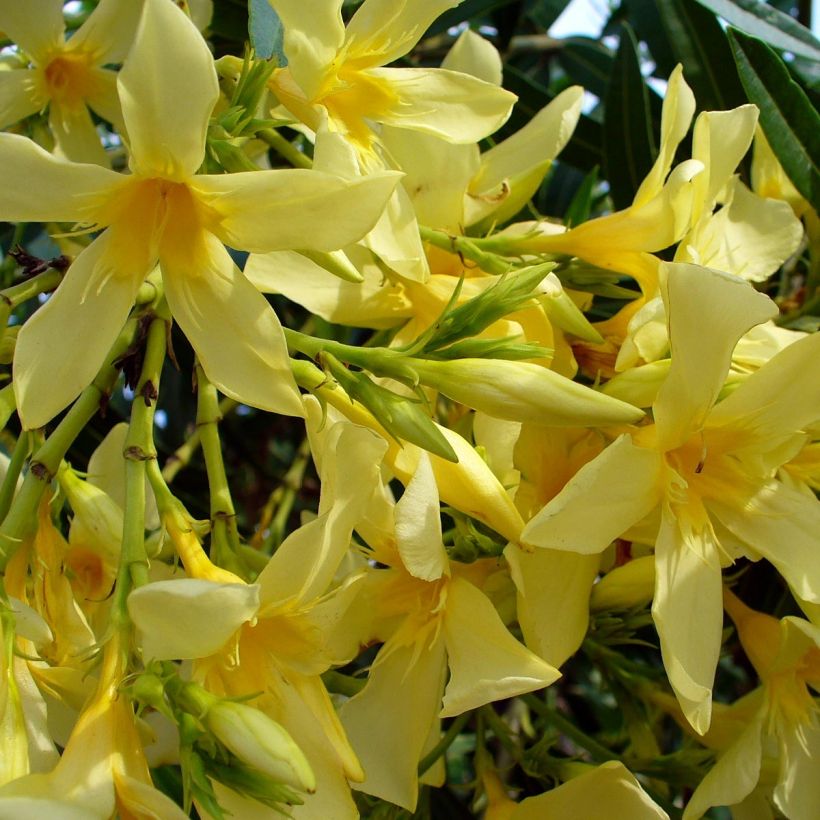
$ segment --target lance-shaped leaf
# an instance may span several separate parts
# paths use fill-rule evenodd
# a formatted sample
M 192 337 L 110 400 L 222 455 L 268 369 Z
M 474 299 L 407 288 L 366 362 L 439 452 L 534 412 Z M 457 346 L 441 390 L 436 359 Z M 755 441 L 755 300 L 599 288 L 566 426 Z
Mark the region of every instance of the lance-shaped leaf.
M 817 167 L 820 154 L 820 116 L 802 89 L 791 77 L 784 63 L 771 48 L 761 41 L 730 28 L 729 35 L 739 74 L 749 99 L 760 108 L 760 124 L 775 154 L 794 185 L 816 210 L 820 208 L 820 172 Z

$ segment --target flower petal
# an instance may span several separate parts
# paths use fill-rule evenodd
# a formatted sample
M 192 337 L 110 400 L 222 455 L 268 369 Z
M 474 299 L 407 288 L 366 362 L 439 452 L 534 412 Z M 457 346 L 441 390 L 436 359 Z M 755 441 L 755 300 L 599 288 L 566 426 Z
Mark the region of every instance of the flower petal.
M 597 457 L 583 466 L 567 484 L 524 528 L 521 541 L 532 546 L 573 551 L 585 554 L 600 553 L 616 538 L 651 512 L 659 504 L 661 460 L 655 452 L 634 445 L 629 435 L 622 435 Z
M 355 788 L 397 804 L 411 812 L 415 810 L 418 794 L 417 768 L 440 704 L 446 670 L 444 640 L 438 640 L 418 653 L 414 645 L 394 647 L 386 643 L 380 654 L 392 649 L 382 660 L 378 657 L 371 669 L 367 684 L 361 692 L 342 705 L 340 712 L 341 721 L 365 772 L 365 780 Z
M 0 71 L 0 128 L 5 128 L 35 113 L 40 110 L 41 105 L 36 96 L 31 92 L 34 79 L 34 72 L 27 69 L 15 69 L 13 70 Z
M 106 231 L 77 257 L 54 294 L 25 324 L 19 332 L 14 357 L 14 385 L 20 417 L 25 429 L 33 429 L 44 425 L 69 404 L 93 380 L 126 320 L 143 277 L 138 275 L 123 275 L 110 264 L 110 234 Z
M 433 581 L 449 573 L 449 560 L 443 544 L 438 493 L 434 475 L 428 454 L 422 450 L 415 473 L 395 507 L 395 535 L 397 547 L 403 563 L 412 576 L 428 581 Z
M 779 781 L 774 792 L 774 803 L 784 816 L 792 818 L 812 818 L 820 804 L 820 780 L 817 776 L 817 761 L 820 754 L 820 729 L 815 722 L 809 721 L 800 727 L 799 734 L 794 728 L 785 732 L 781 742 L 782 758 Z
M 458 5 L 459 0 L 427 0 L 421 3 L 410 0 L 365 0 L 347 25 L 345 43 L 347 53 L 359 63 L 369 59 L 368 65 L 384 65 L 406 54 L 421 38 L 435 19 L 448 9 Z
M 209 379 L 225 394 L 250 405 L 286 415 L 302 416 L 302 406 L 292 374 L 281 326 L 271 306 L 236 267 L 224 247 L 212 234 L 199 234 L 189 246 L 161 250 L 161 263 L 168 301 L 175 319 L 193 346 Z
M 638 781 L 621 762 L 610 761 L 564 783 L 556 788 L 538 796 L 526 798 L 511 813 L 510 820 L 543 820 L 547 818 L 582 818 L 586 820 L 658 820 L 668 820 L 668 815 L 646 794 Z
M 468 75 L 442 69 L 408 68 L 373 68 L 366 72 L 376 83 L 390 89 L 397 99 L 396 103 L 379 116 L 379 121 L 398 127 L 429 133 L 457 144 L 477 142 L 500 128 L 506 121 L 517 98 L 513 93 Z
M 588 628 L 590 595 L 600 562 L 598 555 L 583 555 L 546 549 L 540 549 L 530 553 L 511 543 L 504 551 L 517 591 L 517 614 L 526 645 L 539 656 L 558 669 L 580 647 Z M 557 623 L 561 625 L 559 630 L 554 627 Z
M 143 0 L 135 0 L 125 3 L 120 0 L 101 0 L 96 7 L 68 42 L 68 52 L 82 50 L 93 54 L 94 63 L 99 66 L 112 63 L 121 63 L 131 48 L 143 8 Z
M 820 530 L 820 502 L 812 495 L 806 495 L 774 480 L 764 485 L 753 497 L 740 499 L 740 503 L 731 504 L 724 501 L 709 501 L 709 509 L 728 530 L 773 564 L 799 597 L 811 603 L 820 603 L 820 551 L 818 547 L 818 534 Z
M 777 315 L 777 307 L 767 296 L 754 290 L 747 282 L 731 275 L 698 266 L 679 263 L 666 263 L 663 267 L 667 275 L 662 277 L 662 291 L 668 320 L 672 364 L 667 378 L 660 390 L 654 408 L 660 448 L 670 449 L 680 445 L 694 431 L 702 426 L 724 383 L 734 349 L 739 339 L 751 328 Z
M 109 69 L 95 69 L 92 90 L 86 98 L 86 104 L 97 114 L 115 127 L 116 131 L 121 134 L 125 133 L 125 127 L 117 87 L 117 77 L 118 73 Z
M 181 578 L 173 580 L 149 583 L 133 591 L 128 598 L 128 612 L 139 633 L 139 640 L 146 658 L 165 660 L 202 658 L 215 654 L 241 626 L 255 617 L 259 607 L 259 586 L 255 584 L 233 584 L 217 583 L 200 579 Z M 208 629 L 201 628 L 207 622 Z M 220 613 L 216 619 L 213 613 Z
M 485 704 L 540 689 L 551 684 L 560 677 L 560 672 L 518 642 L 504 625 L 497 611 L 487 596 L 471 583 L 456 576 L 448 586 L 444 626 L 444 634 L 451 677 L 445 691 L 440 717 L 451 717 Z
M 208 120 L 220 93 L 211 53 L 201 35 L 189 18 L 177 5 L 166 0 L 145 0 L 145 7 L 132 49 L 118 77 L 118 86 L 131 152 L 131 170 L 146 176 L 183 180 L 194 174 L 203 160 Z
M 500 53 L 490 41 L 468 28 L 461 33 L 442 61 L 441 68 L 467 74 L 492 84 L 500 86 L 502 82 L 502 61 Z
M 4 188 L 0 209 L 0 220 L 27 222 L 95 222 L 99 212 L 100 204 L 106 202 L 114 189 L 124 184 L 123 176 L 100 166 L 71 162 L 52 156 L 29 139 L 18 135 L 3 133 L 0 137 L 0 176 L 3 180 Z
M 6 36 L 39 62 L 49 50 L 63 42 L 64 38 L 63 0 L 27 0 L 27 2 L 4 2 L 0 8 L 0 28 Z
M 762 759 L 762 738 L 764 731 L 765 710 L 759 710 L 732 745 L 721 754 L 717 762 L 700 783 L 688 803 L 683 816 L 687 820 L 693 820 L 700 817 L 710 808 L 714 806 L 735 805 L 745 799 L 754 789 L 760 778 Z
M 219 215 L 220 221 L 214 232 L 230 247 L 255 252 L 295 249 L 326 251 L 335 250 L 358 240 L 372 228 L 382 213 L 400 175 L 391 171 L 348 180 L 314 170 L 288 169 L 280 170 L 243 172 L 223 175 L 201 175 L 196 177 L 192 187 Z
M 326 71 L 332 64 L 344 40 L 345 30 L 341 14 L 342 0 L 328 0 L 311 6 L 309 15 L 302 0 L 268 0 L 279 16 L 284 26 L 284 51 L 288 61 L 288 69 L 309 100 L 318 90 Z
M 659 636 L 665 669 L 686 718 L 699 734 L 704 734 L 709 727 L 711 716 L 711 695 L 720 648 L 723 622 L 722 583 L 718 546 L 708 530 L 683 532 L 680 522 L 667 507 L 663 514 L 655 549 L 656 561 L 656 582 L 652 613 Z
M 55 140 L 55 154 L 72 161 L 100 165 L 107 168 L 110 164 L 87 107 L 70 108 L 52 103 L 49 109 L 49 125 Z

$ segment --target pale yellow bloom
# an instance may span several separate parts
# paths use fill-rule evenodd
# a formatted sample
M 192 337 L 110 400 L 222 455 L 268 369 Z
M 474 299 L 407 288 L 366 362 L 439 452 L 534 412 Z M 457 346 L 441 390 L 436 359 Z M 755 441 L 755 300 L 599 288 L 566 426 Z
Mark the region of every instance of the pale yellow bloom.
M 24 137 L 0 134 L 0 169 L 5 182 L 0 204 L 1 218 L 22 221 L 75 221 L 104 231 L 75 260 L 55 295 L 25 324 L 18 337 L 14 365 L 14 383 L 20 415 L 26 428 L 42 426 L 69 402 L 92 380 L 131 309 L 138 288 L 159 260 L 166 296 L 174 317 L 190 340 L 210 380 L 226 394 L 261 408 L 291 414 L 302 412 L 278 321 L 267 302 L 239 271 L 224 246 L 261 252 L 294 247 L 327 251 L 356 240 L 372 227 L 396 181 L 393 174 L 349 181 L 306 170 L 248 172 L 229 175 L 196 174 L 204 156 L 208 119 L 219 93 L 210 50 L 190 20 L 169 0 L 147 0 L 132 51 L 117 79 L 131 154 L 131 175 L 123 176 L 96 166 L 72 164 L 53 158 Z
M 647 532 L 657 533 L 655 544 L 656 576 L 653 612 L 667 674 L 689 722 L 702 734 L 709 726 L 712 684 L 719 652 L 722 626 L 721 568 L 741 556 L 769 559 L 803 600 L 820 603 L 820 502 L 775 480 L 775 471 L 805 444 L 804 429 L 817 422 L 820 405 L 820 379 L 815 377 L 820 336 L 813 334 L 789 346 L 746 379 L 730 396 L 716 405 L 737 340 L 753 326 L 773 316 L 776 306 L 740 279 L 696 266 L 671 264 L 663 287 L 673 364 L 654 404 L 655 424 L 619 438 L 579 472 L 528 525 L 522 537 L 531 545 L 595 554 L 642 520 Z
M 0 72 L 0 128 L 5 128 L 32 114 L 48 109 L 49 123 L 57 153 L 72 160 L 107 165 L 108 161 L 91 116 L 92 111 L 111 123 L 122 133 L 123 120 L 116 85 L 116 72 L 103 66 L 123 61 L 131 45 L 142 8 L 142 0 L 102 0 L 83 25 L 66 41 L 63 17 L 63 0 L 1 0 L 0 5 L 0 27 L 22 50 L 30 62 L 30 67 Z

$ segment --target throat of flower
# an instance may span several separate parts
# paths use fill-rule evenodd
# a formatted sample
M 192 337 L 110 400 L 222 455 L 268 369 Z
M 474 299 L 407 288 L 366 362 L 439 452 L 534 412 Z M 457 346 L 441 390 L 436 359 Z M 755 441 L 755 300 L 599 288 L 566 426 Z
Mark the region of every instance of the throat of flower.
M 41 76 L 44 94 L 48 101 L 70 110 L 75 110 L 85 105 L 87 100 L 98 91 L 98 81 L 93 70 L 91 55 L 82 51 L 63 51 L 56 52 L 41 68 Z

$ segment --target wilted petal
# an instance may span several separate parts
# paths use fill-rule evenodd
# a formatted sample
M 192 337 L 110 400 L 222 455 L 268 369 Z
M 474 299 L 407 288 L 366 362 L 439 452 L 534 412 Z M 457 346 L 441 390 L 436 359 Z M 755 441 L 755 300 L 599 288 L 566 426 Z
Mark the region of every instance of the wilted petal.
M 24 428 L 33 429 L 44 425 L 69 404 L 93 380 L 126 320 L 143 277 L 123 275 L 112 267 L 109 252 L 111 235 L 104 233 L 77 257 L 54 294 L 22 327 L 18 336 L 14 358 L 14 385 L 18 409 Z
M 723 622 L 722 579 L 717 545 L 707 530 L 682 532 L 682 526 L 688 526 L 688 522 L 681 522 L 665 508 L 655 548 L 656 560 L 656 584 L 652 612 L 659 637 L 665 669 L 686 718 L 699 734 L 705 733 L 711 721 L 711 695 L 720 648 Z
M 657 506 L 660 496 L 660 477 L 662 462 L 656 452 L 635 446 L 628 435 L 624 435 L 607 447 L 601 454 L 581 468 L 558 495 L 554 498 L 527 524 L 522 535 L 522 541 L 533 546 L 573 551 L 585 554 L 600 553 L 616 538 L 647 515 Z
M 384 210 L 386 203 L 400 176 L 392 171 L 351 179 L 344 179 L 314 170 L 287 169 L 197 176 L 192 186 L 218 213 L 220 220 L 214 230 L 226 244 L 237 249 L 258 252 L 292 249 L 327 251 L 335 250 L 358 240 L 372 228 Z
M 302 409 L 298 391 L 293 379 L 281 326 L 271 306 L 238 269 L 221 243 L 212 234 L 191 236 L 192 245 L 161 250 L 161 264 L 168 302 L 176 320 L 194 348 L 206 374 L 219 390 L 237 400 L 263 409 L 288 415 L 302 416 Z
M 255 617 L 259 608 L 259 586 L 255 584 L 228 584 L 188 578 L 182 578 L 169 581 L 160 581 L 141 586 L 128 596 L 128 612 L 139 633 L 139 640 L 146 658 L 165 660 L 202 658 L 215 654 L 242 625 Z
M 391 650 L 388 656 L 372 665 L 366 688 L 341 706 L 340 717 L 349 739 L 361 762 L 366 779 L 355 788 L 394 803 L 410 811 L 415 811 L 418 794 L 418 764 L 440 705 L 446 670 L 444 641 L 440 639 L 417 653 L 415 646 L 391 647 L 387 643 L 381 651 Z
M 724 384 L 735 345 L 750 328 L 777 315 L 777 307 L 767 296 L 754 290 L 747 282 L 731 275 L 698 266 L 679 263 L 667 263 L 664 267 L 667 274 L 662 280 L 662 290 L 668 321 L 672 364 L 667 378 L 660 390 L 654 408 L 660 447 L 670 449 L 679 445 L 694 431 L 702 426 Z
M 0 176 L 3 180 L 4 189 L 0 212 L 0 219 L 8 221 L 33 222 L 95 222 L 101 207 L 116 188 L 125 184 L 123 176 L 100 166 L 71 162 L 57 158 L 45 151 L 29 139 L 18 135 L 0 133 Z
M 27 0 L 23 2 L 12 1 L 3 3 L 0 7 L 0 28 L 6 36 L 39 62 L 52 48 L 61 44 L 64 39 L 63 0 Z
M 574 817 L 585 820 L 668 820 L 668 815 L 646 794 L 638 781 L 621 762 L 611 761 L 566 782 L 542 795 L 526 798 L 511 813 L 510 820 L 542 820 Z
M 387 124 L 431 134 L 455 143 L 473 143 L 496 131 L 507 119 L 517 96 L 499 87 L 467 75 L 441 69 L 407 68 L 376 68 L 367 70 L 367 75 L 380 85 L 388 87 L 397 98 L 397 102 L 379 114 L 379 120 Z
M 0 71 L 0 128 L 5 128 L 35 113 L 40 110 L 41 104 L 33 92 L 34 72 L 27 69 L 17 69 L 13 70 Z
M 548 686 L 560 676 L 558 670 L 534 654 L 516 639 L 504 625 L 497 611 L 487 596 L 472 584 L 461 578 L 456 578 L 449 584 L 444 621 L 444 634 L 451 675 L 445 693 L 440 717 L 450 717 L 496 700 L 512 697 Z
M 752 498 L 745 498 L 738 504 L 731 504 L 724 501 L 709 501 L 709 508 L 727 529 L 774 565 L 799 597 L 811 603 L 820 603 L 820 550 L 817 545 L 820 531 L 820 502 L 813 496 L 804 494 L 775 480 L 766 484 Z
M 163 0 L 145 0 L 145 7 L 129 56 L 119 74 L 118 86 L 131 154 L 131 169 L 145 176 L 182 180 L 194 174 L 203 161 L 208 120 L 220 92 L 211 52 L 189 17 L 174 3 Z

